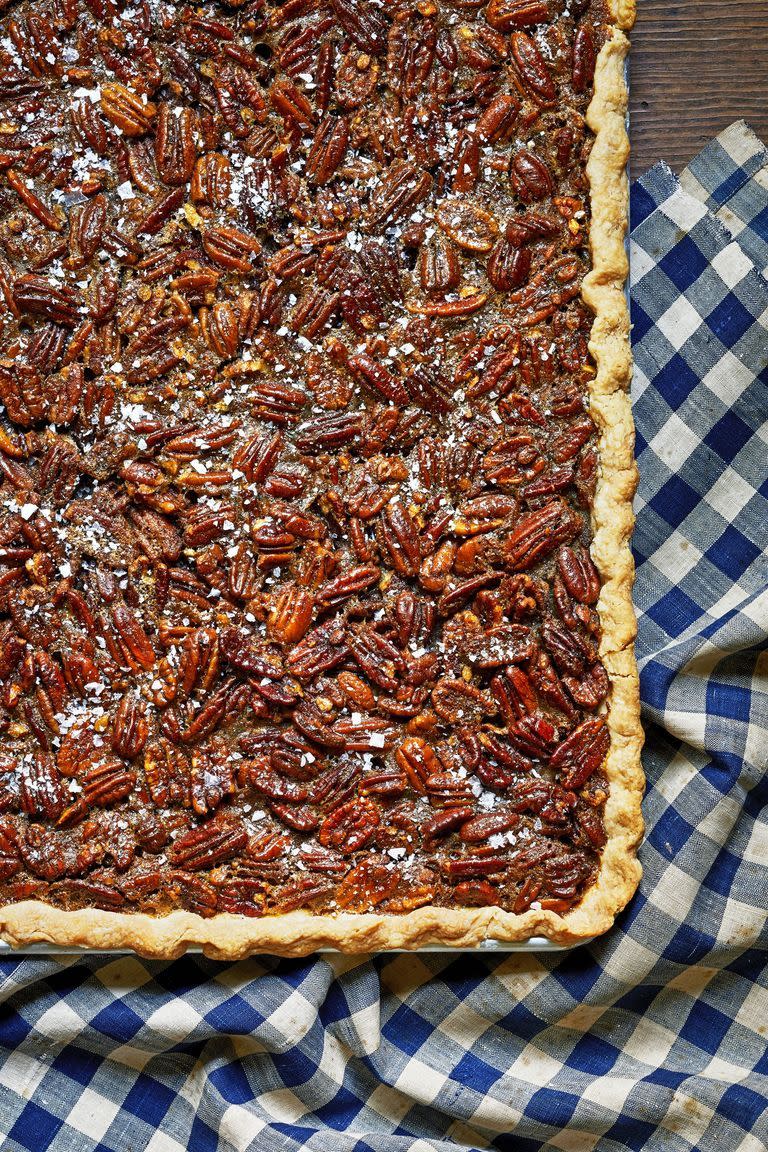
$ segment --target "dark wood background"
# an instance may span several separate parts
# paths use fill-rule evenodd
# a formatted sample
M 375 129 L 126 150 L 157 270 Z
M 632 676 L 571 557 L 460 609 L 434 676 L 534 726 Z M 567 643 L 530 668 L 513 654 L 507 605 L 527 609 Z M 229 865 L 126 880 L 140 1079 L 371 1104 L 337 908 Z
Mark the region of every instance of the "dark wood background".
M 715 134 L 736 119 L 745 118 L 762 138 L 768 143 L 768 0 L 638 0 L 638 19 L 632 35 L 631 95 L 632 175 L 639 175 L 657 160 L 664 159 L 677 171 Z

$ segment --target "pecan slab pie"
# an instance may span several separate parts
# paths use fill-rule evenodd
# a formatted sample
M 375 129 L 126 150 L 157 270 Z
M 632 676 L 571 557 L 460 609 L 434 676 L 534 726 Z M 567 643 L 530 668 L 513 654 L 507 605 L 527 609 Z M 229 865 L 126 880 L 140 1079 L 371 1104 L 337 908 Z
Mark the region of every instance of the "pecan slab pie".
M 15 945 L 41 940 L 170 956 L 195 943 L 223 958 L 258 949 L 298 955 L 326 945 L 352 951 L 530 938 L 576 943 L 606 929 L 637 886 L 641 775 L 629 541 L 634 480 L 626 302 L 625 59 L 632 0 L 217 0 L 198 7 L 160 0 L 1 0 L 0 50 L 0 935 Z

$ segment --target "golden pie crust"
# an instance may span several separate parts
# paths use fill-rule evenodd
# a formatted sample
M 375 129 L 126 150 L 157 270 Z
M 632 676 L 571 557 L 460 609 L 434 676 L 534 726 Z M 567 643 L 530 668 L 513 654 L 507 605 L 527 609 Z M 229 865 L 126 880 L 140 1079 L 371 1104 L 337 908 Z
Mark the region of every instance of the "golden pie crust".
M 584 282 L 583 298 L 595 315 L 589 348 L 598 370 L 590 386 L 591 413 L 598 427 L 600 466 L 592 519 L 594 535 L 591 551 L 603 583 L 598 608 L 602 629 L 600 654 L 612 685 L 606 717 L 612 740 L 604 770 L 610 785 L 604 819 L 607 838 L 597 879 L 576 907 L 564 914 L 532 909 L 518 915 L 493 907 L 457 909 L 426 907 L 401 915 L 354 914 L 322 915 L 297 911 L 256 919 L 221 913 L 209 919 L 181 910 L 162 916 L 91 909 L 62 910 L 36 900 L 0 907 L 0 937 L 14 947 L 46 942 L 57 946 L 134 951 L 146 957 L 174 958 L 195 946 L 213 959 L 237 959 L 257 951 L 296 957 L 326 948 L 352 953 L 431 947 L 474 948 L 490 941 L 509 943 L 540 936 L 560 945 L 580 944 L 606 931 L 635 892 L 642 872 L 635 853 L 643 833 L 641 802 L 644 781 L 640 761 L 643 737 L 640 721 L 638 676 L 633 647 L 637 623 L 632 603 L 633 565 L 629 542 L 633 525 L 632 500 L 637 482 L 633 451 L 634 431 L 628 390 L 631 374 L 628 310 L 624 291 L 628 268 L 625 248 L 628 214 L 625 60 L 630 46 L 625 35 L 635 19 L 635 0 L 610 0 L 613 31 L 598 55 L 593 96 L 586 119 L 595 137 L 587 169 L 591 193 L 591 270 Z

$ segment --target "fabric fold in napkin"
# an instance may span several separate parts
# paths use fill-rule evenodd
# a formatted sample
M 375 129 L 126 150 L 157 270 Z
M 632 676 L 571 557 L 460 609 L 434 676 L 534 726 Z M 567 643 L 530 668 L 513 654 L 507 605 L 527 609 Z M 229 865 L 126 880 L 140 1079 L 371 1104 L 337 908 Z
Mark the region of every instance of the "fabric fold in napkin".
M 610 934 L 573 952 L 531 955 L 433 954 L 283 961 L 263 957 L 224 966 L 192 956 L 167 965 L 129 957 L 0 959 L 0 1144 L 4 1152 L 35 1150 L 186 1152 L 445 1152 L 456 1149 L 672 1152 L 763 1152 L 768 1144 L 768 993 L 766 989 L 768 674 L 768 154 L 748 127 L 739 122 L 704 149 L 678 179 L 660 164 L 632 188 L 634 396 L 641 481 L 637 503 L 637 602 L 648 781 L 643 881 L 637 896 Z

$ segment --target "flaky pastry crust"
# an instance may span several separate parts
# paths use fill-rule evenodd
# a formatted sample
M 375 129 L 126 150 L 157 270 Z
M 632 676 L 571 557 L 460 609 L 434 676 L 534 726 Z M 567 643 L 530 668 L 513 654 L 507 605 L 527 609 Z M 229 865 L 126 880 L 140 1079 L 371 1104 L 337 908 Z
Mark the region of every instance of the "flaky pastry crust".
M 513 942 L 541 936 L 561 945 L 579 944 L 606 931 L 633 895 L 642 872 L 635 853 L 643 831 L 641 804 L 643 786 L 638 674 L 633 651 L 636 623 L 632 602 L 633 564 L 629 544 L 633 523 L 631 503 L 636 484 L 633 425 L 628 390 L 631 373 L 628 312 L 624 289 L 628 269 L 625 248 L 628 212 L 625 60 L 629 45 L 624 33 L 634 22 L 636 0 L 611 0 L 609 11 L 615 25 L 597 60 L 593 97 L 586 118 L 595 138 L 587 168 L 591 191 L 591 268 L 583 287 L 583 298 L 596 315 L 589 347 L 598 370 L 590 387 L 591 411 L 599 430 L 600 467 L 593 509 L 593 557 L 603 582 L 598 608 L 602 629 L 600 654 L 612 684 L 606 716 L 612 739 L 604 771 L 611 787 L 604 815 L 607 839 L 598 876 L 577 907 L 563 915 L 535 908 L 518 915 L 494 907 L 458 909 L 424 907 L 403 915 L 352 914 L 320 915 L 299 911 L 254 919 L 221 913 L 209 919 L 181 910 L 161 917 L 86 909 L 65 911 L 36 900 L 0 907 L 0 937 L 15 947 L 44 942 L 60 946 L 110 950 L 132 950 L 146 957 L 173 958 L 195 946 L 212 958 L 231 961 L 257 951 L 297 957 L 325 948 L 357 953 L 436 946 L 471 948 L 489 941 Z

